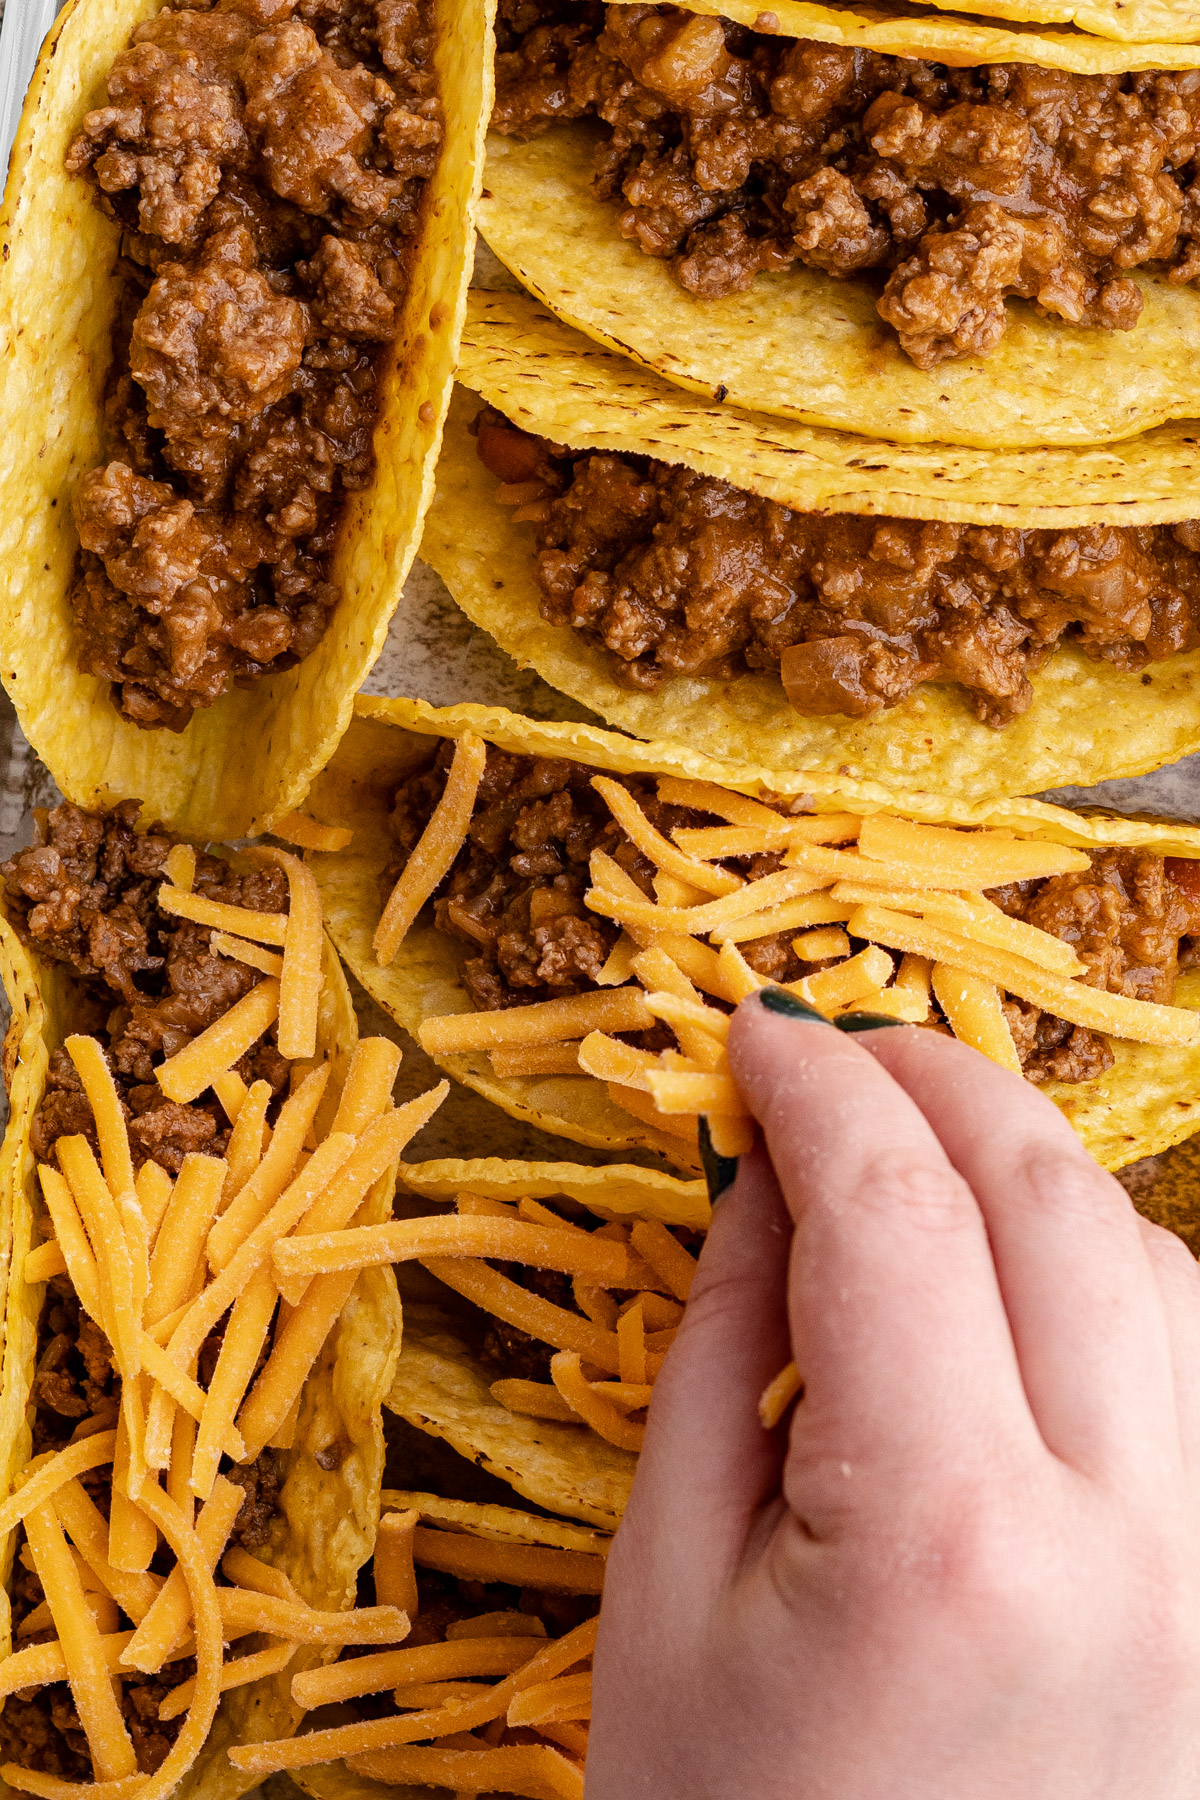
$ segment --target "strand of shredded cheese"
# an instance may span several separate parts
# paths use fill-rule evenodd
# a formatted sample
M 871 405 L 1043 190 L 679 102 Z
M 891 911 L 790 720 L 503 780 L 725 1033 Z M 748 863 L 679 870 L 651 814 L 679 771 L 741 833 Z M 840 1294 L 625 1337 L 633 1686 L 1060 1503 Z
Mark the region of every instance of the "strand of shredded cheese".
M 391 893 L 374 936 L 374 953 L 382 966 L 390 964 L 421 909 L 447 873 L 465 837 L 486 763 L 487 749 L 483 741 L 469 732 L 458 741 L 443 793 L 427 827 Z

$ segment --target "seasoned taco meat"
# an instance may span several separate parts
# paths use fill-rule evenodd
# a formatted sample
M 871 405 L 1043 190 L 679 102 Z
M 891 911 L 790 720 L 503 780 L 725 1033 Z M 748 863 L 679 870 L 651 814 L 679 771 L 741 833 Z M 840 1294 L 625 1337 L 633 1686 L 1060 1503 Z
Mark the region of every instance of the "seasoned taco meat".
M 516 1379 L 545 1384 L 552 1382 L 551 1363 L 556 1347 L 513 1324 L 455 1295 L 452 1302 L 456 1329 L 461 1329 L 472 1353 L 488 1373 L 489 1380 Z M 582 1319 L 589 1317 L 578 1304 L 572 1279 L 565 1274 L 521 1263 L 490 1259 L 490 1266 L 509 1281 L 553 1305 Z M 568 1201 L 550 1199 L 541 1204 L 573 1226 L 597 1230 L 600 1221 L 591 1212 Z M 695 1258 L 703 1246 L 703 1234 L 678 1226 L 669 1226 L 670 1234 Z M 618 1307 L 635 1297 L 634 1292 L 615 1289 L 609 1291 Z M 630 1415 L 638 1419 L 640 1408 Z
M 619 934 L 616 925 L 585 907 L 592 849 L 603 849 L 654 899 L 653 868 L 623 832 L 590 784 L 593 770 L 564 760 L 514 756 L 490 745 L 467 840 L 433 899 L 435 926 L 468 946 L 459 972 L 477 1009 L 493 1010 L 590 990 Z M 1140 850 L 1093 851 L 1088 871 L 1011 885 L 988 896 L 1007 912 L 1069 943 L 1086 967 L 1088 985 L 1133 998 L 1172 1003 L 1178 970 L 1200 960 L 1200 864 Z M 1022 1001 L 1003 999 L 1025 1075 L 1034 1082 L 1087 1080 L 1111 1067 L 1114 1055 L 1105 1036 L 1067 1023 Z M 413 850 L 444 789 L 454 745 L 444 740 L 431 765 L 408 776 L 397 791 L 391 823 L 399 854 L 384 875 L 389 888 Z M 793 931 L 738 945 L 751 967 L 772 981 L 791 981 L 829 965 L 803 962 L 795 954 Z M 710 815 L 659 802 L 653 776 L 616 776 L 666 837 L 678 826 L 717 823 Z M 753 880 L 779 866 L 775 854 L 729 860 L 726 865 Z M 651 1050 L 674 1043 L 658 1025 L 628 1039 Z
M 88 113 L 67 154 L 67 168 L 93 182 L 98 203 L 122 230 L 119 270 L 125 284 L 106 409 L 106 461 L 84 476 L 72 500 L 82 550 L 72 596 L 81 668 L 109 682 L 120 713 L 141 726 L 183 729 L 195 707 L 212 705 L 229 687 L 290 666 L 315 649 L 338 597 L 329 572 L 342 504 L 370 481 L 381 360 L 408 285 L 423 187 L 434 168 L 441 135 L 427 0 L 218 0 L 216 7 L 175 0 L 137 28 L 109 71 L 107 105 Z
M 1200 894 L 1195 866 L 1184 859 L 1163 858 L 1140 850 L 1103 850 L 1092 853 L 1090 871 L 997 889 L 988 896 L 1010 914 L 1069 943 L 1086 966 L 1089 985 L 1135 999 L 1172 1004 L 1178 970 L 1200 961 Z M 1052 1016 L 1022 1001 L 1006 998 L 1002 1002 L 1026 1077 L 1036 1082 L 1088 1080 L 1111 1067 L 1114 1056 L 1105 1037 Z
M 480 1351 L 480 1361 L 498 1378 L 516 1378 L 546 1383 L 551 1380 L 550 1365 L 555 1349 L 507 1321 L 489 1315 Z M 565 1310 L 578 1313 L 570 1278 L 558 1272 L 515 1263 L 494 1262 L 492 1266 L 509 1279 L 541 1298 Z
M 1105 329 L 1131 329 L 1143 300 L 1128 271 L 1153 265 L 1181 284 L 1200 275 L 1200 220 L 1195 191 L 1200 72 L 1079 75 L 1016 63 L 964 68 L 787 38 L 672 5 L 602 5 L 599 0 L 500 0 L 495 125 L 502 132 L 531 135 L 565 119 L 594 118 L 605 127 L 594 157 L 595 192 L 618 207 L 617 228 L 646 254 L 667 260 L 681 285 L 700 300 L 745 291 L 760 271 L 780 271 L 798 262 L 841 278 L 870 273 L 882 287 L 877 309 L 918 367 L 992 351 L 1005 331 L 1007 296 L 1030 299 L 1042 315 Z
M 36 1367 L 31 1392 L 33 1455 L 59 1451 L 77 1434 L 87 1435 L 115 1426 L 120 1400 L 120 1381 L 113 1367 L 109 1344 L 102 1331 L 83 1311 L 67 1275 L 50 1279 L 39 1323 Z M 93 1774 L 88 1746 L 66 1682 L 46 1686 L 6 1699 L 0 1719 L 0 1749 L 5 1759 L 50 1774 L 90 1782 Z M 172 1687 L 195 1673 L 194 1661 L 187 1659 L 169 1664 L 160 1676 L 131 1672 L 123 1678 L 122 1708 L 141 1772 L 153 1773 L 165 1758 L 183 1721 L 159 1721 L 157 1707 Z M 16 1649 L 57 1637 L 54 1627 L 26 1632 L 22 1622 L 45 1601 L 42 1586 L 25 1553 L 18 1548 L 11 1584 L 12 1610 Z M 84 1474 L 81 1480 L 93 1503 L 108 1517 L 110 1470 L 104 1467 Z
M 582 992 L 592 987 L 619 935 L 616 925 L 585 907 L 591 853 L 598 848 L 613 857 L 653 900 L 653 869 L 613 819 L 604 801 L 590 786 L 593 770 L 564 760 L 513 756 L 490 745 L 467 842 L 437 893 L 434 910 L 438 928 L 470 946 L 460 973 L 477 1008 L 491 1010 Z M 400 854 L 386 875 L 390 886 L 414 848 L 444 788 L 454 745 L 443 743 L 432 767 L 407 779 L 397 792 L 392 827 Z M 709 819 L 690 810 L 660 803 L 652 777 L 619 777 L 661 832 Z M 795 979 L 817 967 L 797 960 L 785 936 L 744 947 L 753 967 L 773 979 Z M 777 857 L 758 857 L 747 866 L 756 876 L 777 866 Z M 636 1041 L 652 1048 L 655 1033 L 641 1033 Z
M 716 479 L 650 457 L 566 449 L 522 432 L 488 407 L 477 420 L 477 452 L 515 507 L 513 518 L 533 526 L 541 616 L 603 647 L 616 680 L 649 693 L 680 674 L 731 680 L 749 671 L 778 671 L 792 706 L 801 714 L 869 717 L 902 701 L 925 682 L 958 682 L 981 721 L 1002 727 L 1030 706 L 1033 674 L 1061 641 L 1129 672 L 1200 645 L 1200 522 L 1142 527 L 1099 525 L 1063 530 L 1033 530 L 798 511 Z
M 232 1464 L 224 1470 L 227 1479 L 243 1487 L 246 1496 L 239 1511 L 230 1542 L 252 1552 L 261 1548 L 268 1540 L 271 1522 L 278 1510 L 279 1495 L 283 1484 L 283 1472 L 275 1453 L 269 1448 L 264 1450 L 254 1462 L 247 1464 Z M 251 1388 L 258 1370 L 247 1385 Z
M 68 1276 L 60 1275 L 49 1280 L 39 1323 L 38 1352 L 30 1399 L 33 1410 L 33 1455 L 61 1449 L 86 1419 L 89 1432 L 115 1426 L 121 1386 L 112 1363 L 109 1342 L 99 1327 L 84 1313 Z
M 417 1568 L 416 1575 L 419 1604 L 405 1643 L 408 1648 L 444 1641 L 448 1627 L 492 1610 L 515 1610 L 541 1619 L 551 1640 L 563 1635 L 596 1614 L 600 1605 L 596 1596 L 567 1594 L 490 1582 L 486 1585 L 449 1576 L 430 1569 Z M 497 1740 L 502 1743 L 523 1741 L 518 1734 L 520 1728 L 511 1729 Z
M 222 1155 L 227 1139 L 226 1117 L 213 1096 L 187 1105 L 167 1100 L 155 1081 L 155 1068 L 217 1020 L 263 978 L 258 971 L 210 952 L 210 930 L 161 911 L 156 900 L 173 840 L 157 828 L 139 836 L 134 829 L 140 804 L 133 800 L 101 815 L 64 803 L 37 821 L 35 844 L 0 866 L 5 912 L 22 938 L 44 959 L 63 963 L 85 980 L 108 1013 L 106 1048 L 126 1114 L 135 1166 L 152 1159 L 175 1175 L 189 1150 Z M 33 1150 L 38 1159 L 50 1160 L 58 1136 L 81 1132 L 97 1145 L 90 1108 L 67 1052 L 58 1049 L 51 1055 L 46 1094 L 33 1127 Z M 195 891 L 210 899 L 271 912 L 287 911 L 287 877 L 271 865 L 239 876 L 217 857 L 196 855 Z M 264 1078 L 279 1092 L 287 1080 L 287 1066 L 267 1035 L 237 1065 L 246 1082 Z
M 87 1741 L 67 1683 L 61 1682 L 6 1699 L 0 1719 L 0 1752 L 5 1760 L 22 1767 L 80 1782 L 90 1782 L 94 1776 Z M 158 1707 L 174 1687 L 195 1675 L 195 1660 L 188 1658 L 169 1664 L 161 1674 L 149 1675 L 132 1672 L 122 1675 L 122 1710 L 141 1774 L 153 1774 L 166 1758 L 183 1723 L 183 1715 L 167 1721 L 159 1721 Z M 41 1586 L 32 1572 L 21 1572 L 31 1589 L 29 1610 L 41 1600 Z M 39 1640 L 39 1633 L 18 1642 L 19 1649 Z

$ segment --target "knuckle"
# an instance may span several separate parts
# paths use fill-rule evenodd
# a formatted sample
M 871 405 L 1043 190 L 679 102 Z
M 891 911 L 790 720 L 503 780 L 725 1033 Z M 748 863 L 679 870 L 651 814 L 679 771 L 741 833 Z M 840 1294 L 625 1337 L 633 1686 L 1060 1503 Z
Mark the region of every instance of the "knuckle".
M 1027 1507 L 989 1490 L 991 1484 L 982 1478 L 973 1492 L 958 1491 L 950 1520 L 925 1521 L 914 1534 L 920 1550 L 905 1560 L 902 1573 L 911 1612 L 929 1622 L 935 1630 L 969 1642 L 984 1664 L 997 1671 L 1051 1666 L 1063 1655 L 1063 1631 L 1069 1630 L 1071 1575 L 1052 1533 L 1030 1516 Z
M 1010 1518 L 991 1496 L 959 1494 L 952 1525 L 944 1526 L 935 1539 L 936 1552 L 928 1571 L 930 1585 L 939 1597 L 965 1603 L 973 1613 L 992 1619 L 1001 1616 L 1004 1630 L 1010 1628 L 1015 1616 L 1025 1613 L 1032 1597 L 1019 1573 L 1035 1560 L 1028 1555 L 1028 1536 L 1020 1522 Z M 1015 1556 L 1018 1547 L 1027 1553 Z
M 855 1204 L 922 1230 L 941 1231 L 962 1229 L 978 1217 L 968 1186 L 948 1164 L 933 1161 L 919 1154 L 894 1151 L 872 1157 L 864 1166 L 854 1194 Z
M 1139 1225 L 1146 1249 L 1156 1267 L 1161 1268 L 1168 1276 L 1192 1289 L 1200 1299 L 1200 1268 L 1195 1255 L 1185 1242 L 1171 1230 L 1143 1218 L 1139 1218 Z
M 1047 1498 L 1025 1455 L 1015 1446 L 1006 1447 L 1001 1436 L 988 1454 L 983 1449 L 952 1479 L 939 1481 L 936 1492 L 922 1496 L 906 1523 L 905 1540 L 914 1550 L 902 1559 L 903 1569 L 926 1604 L 937 1611 L 962 1613 L 1002 1633 L 1022 1634 L 1044 1609 L 1044 1581 L 1055 1554 L 1053 1530 L 1047 1526 L 1041 1500 Z
M 1106 1224 L 1127 1230 L 1133 1217 L 1130 1200 L 1118 1182 L 1098 1167 L 1076 1141 L 1051 1141 L 1037 1140 L 1019 1148 L 1014 1158 L 1016 1178 L 1009 1189 L 1012 1198 L 1039 1210 L 1053 1209 L 1057 1214 L 1086 1223 L 1092 1229 Z

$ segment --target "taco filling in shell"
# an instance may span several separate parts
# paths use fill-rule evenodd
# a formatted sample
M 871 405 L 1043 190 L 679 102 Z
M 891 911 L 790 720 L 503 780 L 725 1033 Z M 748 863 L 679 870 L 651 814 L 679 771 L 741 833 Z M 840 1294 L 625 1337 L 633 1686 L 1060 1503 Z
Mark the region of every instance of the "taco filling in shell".
M 617 209 L 614 227 L 646 254 L 667 261 L 681 286 L 700 301 L 745 292 L 758 274 L 801 263 L 839 278 L 870 273 L 879 280 L 878 312 L 918 368 L 992 351 L 1006 330 L 1006 297 L 1026 297 L 1045 315 L 1093 328 L 1129 330 L 1138 322 L 1143 296 L 1127 272 L 1153 264 L 1181 284 L 1200 275 L 1200 219 L 1193 192 L 1200 91 L 1197 73 L 1082 74 L 1018 63 L 954 66 L 753 30 L 744 24 L 675 6 L 604 5 L 598 0 L 499 0 L 496 130 L 526 137 L 569 119 L 595 118 L 604 129 L 594 157 L 594 192 Z
M 346 497 L 371 483 L 379 378 L 410 281 L 424 187 L 434 171 L 443 129 L 432 63 L 433 25 L 427 0 L 338 0 L 333 4 L 238 4 L 200 11 L 180 2 L 137 26 L 107 76 L 108 104 L 87 114 L 67 154 L 68 171 L 94 182 L 97 202 L 121 229 L 122 306 L 117 314 L 106 413 L 106 461 L 83 476 L 71 499 L 82 551 L 71 595 L 81 669 L 108 682 L 118 711 L 136 725 L 183 730 L 194 708 L 210 706 L 231 687 L 291 666 L 314 650 L 339 599 L 330 564 Z
M 556 759 L 514 756 L 489 745 L 464 843 L 434 895 L 435 925 L 467 946 L 460 977 L 476 1008 L 492 1012 L 600 992 L 625 993 L 638 953 L 621 924 L 640 924 L 639 909 L 683 910 L 664 884 L 664 868 L 623 829 L 612 804 L 645 822 L 660 843 L 736 840 L 729 813 L 762 814 L 761 836 L 775 829 L 781 847 L 721 856 L 693 870 L 726 895 L 770 880 L 772 894 L 788 881 L 787 837 L 792 815 L 694 784 L 635 775 L 596 780 L 587 766 Z M 1194 863 L 1138 850 L 1066 851 L 1029 846 L 1067 864 L 1062 873 L 981 888 L 978 906 L 1004 939 L 1004 920 L 1015 921 L 1012 941 L 1037 956 L 1040 939 L 1055 939 L 1064 971 L 1075 960 L 1078 986 L 1168 1006 L 1174 999 L 1177 970 L 1200 961 L 1200 883 Z M 867 917 L 855 933 L 855 914 L 870 909 L 870 894 L 843 893 L 814 875 L 810 891 L 785 901 L 774 930 L 765 888 L 763 908 L 715 929 L 752 988 L 772 981 L 828 994 L 831 1006 L 878 1007 L 908 994 L 913 1022 L 944 1030 L 955 1023 L 929 982 L 929 960 L 907 956 L 903 980 L 873 944 Z M 1112 1066 L 1108 1035 L 1001 989 L 995 1029 L 1008 1061 L 1035 1082 L 1090 1080 Z M 444 742 L 431 768 L 409 777 L 397 792 L 392 824 L 400 850 L 391 874 L 406 867 L 445 790 L 456 747 Z M 645 1026 L 612 1034 L 648 1064 L 676 1043 L 672 1029 L 647 1014 Z M 860 820 L 816 817 L 799 828 L 814 844 L 851 844 L 859 834 Z M 692 986 L 706 947 L 691 932 L 671 943 Z M 538 1052 L 495 1048 L 493 1063 L 516 1074 L 523 1055 L 536 1063 Z M 727 1009 L 736 996 L 710 979 L 705 1005 Z M 932 894 L 913 894 L 909 902 L 937 916 Z M 853 877 L 856 856 L 831 859 Z M 579 1046 L 571 1043 L 558 1056 L 576 1057 Z
M 27 1413 L 31 1459 L 4 1505 L 0 1533 L 16 1532 L 11 1606 L 16 1648 L 0 1665 L 2 1776 L 9 1786 L 46 1795 L 46 1778 L 103 1781 L 143 1775 L 150 1800 L 172 1793 L 206 1751 L 211 1761 L 239 1735 L 238 1706 L 285 1729 L 297 1722 L 269 1684 L 330 1646 L 378 1642 L 400 1623 L 389 1607 L 344 1612 L 371 1541 L 383 1450 L 380 1408 L 399 1348 L 399 1316 L 390 1272 L 356 1295 L 356 1280 L 313 1285 L 282 1310 L 269 1259 L 276 1242 L 294 1228 L 387 1217 L 399 1150 L 438 1105 L 445 1088 L 396 1110 L 390 1098 L 400 1052 L 383 1038 L 356 1043 L 353 1013 L 337 964 L 325 949 L 316 884 L 299 857 L 269 846 L 242 851 L 237 867 L 152 829 L 139 836 L 135 801 L 97 815 L 65 803 L 37 820 L 37 841 L 0 870 L 7 923 L 33 959 L 36 990 L 58 994 L 67 1029 L 45 998 L 48 1077 L 30 1117 L 15 1104 L 10 1128 L 28 1143 L 44 1203 L 31 1250 L 13 1253 L 5 1394 Z M 20 1316 L 37 1322 L 28 1367 L 20 1367 Z M 227 1796 L 239 1790 L 226 1765 L 209 1773 Z M 240 1689 L 222 1726 L 213 1726 L 222 1693 Z M 330 836 L 298 819 L 298 835 Z M 333 1510 L 341 1541 L 327 1537 Z
M 433 1494 L 386 1490 L 370 1580 L 376 1599 L 402 1609 L 406 1627 L 392 1649 L 341 1660 L 293 1679 L 293 1697 L 309 1712 L 308 1729 L 296 1740 L 251 1746 L 237 1753 L 237 1765 L 261 1777 L 284 1768 L 304 1769 L 303 1786 L 319 1800 L 332 1799 L 350 1778 L 360 1796 L 433 1789 L 526 1796 L 533 1800 L 582 1800 L 591 1700 L 591 1661 L 609 1540 L 603 1533 L 500 1505 L 445 1499 Z
M 261 979 L 259 972 L 213 953 L 210 929 L 161 912 L 155 902 L 175 840 L 161 833 L 135 834 L 139 803 L 126 802 L 104 817 L 64 803 L 41 821 L 37 842 L 2 866 L 5 911 L 21 936 L 46 960 L 60 962 L 104 991 L 110 1007 L 106 1049 L 126 1119 L 134 1172 L 151 1160 L 174 1177 L 189 1153 L 225 1154 L 230 1124 L 211 1090 L 198 1104 L 167 1101 L 153 1077 L 154 1065 L 219 1019 Z M 84 1434 L 118 1427 L 121 1383 L 105 1333 L 84 1311 L 67 1272 L 50 1276 L 39 1324 L 36 1367 L 31 1390 L 33 1456 L 53 1454 Z M 88 1741 L 66 1682 L 7 1697 L 0 1718 L 0 1750 L 6 1762 L 67 1779 L 90 1780 L 93 1770 Z M 195 1659 L 183 1658 L 161 1676 L 130 1673 L 121 1685 L 121 1710 L 142 1774 L 157 1770 L 178 1735 L 183 1715 L 160 1720 L 158 1709 L 172 1687 L 195 1675 Z M 54 1163 L 58 1138 L 81 1134 L 98 1153 L 96 1126 L 84 1086 L 66 1048 L 51 1052 L 45 1095 L 34 1120 L 30 1144 L 39 1162 Z M 237 876 L 217 857 L 197 856 L 194 891 L 222 903 L 286 915 L 289 890 L 283 872 L 272 867 Z M 269 1448 L 252 1465 L 230 1465 L 226 1473 L 247 1492 L 228 1541 L 251 1551 L 265 1544 L 281 1486 L 275 1455 Z M 57 1636 L 41 1581 L 22 1537 L 14 1571 L 11 1623 L 19 1648 L 51 1641 Z M 287 1084 L 288 1066 L 265 1033 L 240 1061 L 237 1072 L 246 1084 L 265 1079 L 274 1099 Z M 84 1473 L 79 1484 L 103 1525 L 110 1520 L 111 1471 L 106 1467 Z M 224 1319 L 200 1348 L 198 1379 L 207 1388 L 221 1349 Z M 118 1629 L 119 1608 L 110 1596 L 108 1629 Z
M 931 682 L 961 684 L 979 720 L 1000 727 L 1027 710 L 1033 699 L 1032 677 L 1062 641 L 1127 673 L 1200 646 L 1200 523 L 1138 527 L 1103 524 L 1065 530 L 1036 530 L 799 510 L 654 456 L 571 449 L 523 431 L 486 405 L 474 425 L 478 458 L 500 483 L 497 496 L 534 535 L 534 565 L 542 618 L 604 649 L 613 678 L 629 689 L 652 694 L 680 675 L 733 681 L 750 671 L 777 671 L 792 707 L 801 715 L 871 717 Z
M 568 1199 L 502 1201 L 467 1190 L 456 1195 L 457 1216 L 523 1220 L 549 1229 L 590 1233 L 596 1243 L 625 1246 L 626 1267 L 575 1275 L 539 1263 L 536 1245 L 520 1261 L 446 1256 L 425 1259 L 423 1267 L 457 1297 L 452 1325 L 487 1381 L 492 1400 L 513 1414 L 586 1428 L 609 1445 L 634 1454 L 641 1449 L 652 1388 L 681 1321 L 703 1241 L 702 1232 L 650 1218 L 631 1221 L 607 1218 L 602 1189 L 592 1210 Z
M 157 902 L 175 840 L 160 831 L 135 832 L 140 803 L 131 800 L 104 816 L 64 803 L 42 818 L 35 843 L 0 867 L 5 912 L 19 934 L 42 959 L 63 965 L 89 983 L 108 1011 L 105 1046 L 125 1114 L 135 1172 L 149 1159 L 176 1177 L 187 1154 L 225 1155 L 231 1126 L 213 1091 L 185 1104 L 168 1100 L 155 1078 L 156 1067 L 226 1014 L 260 982 L 264 971 L 222 955 L 212 945 L 212 927 L 164 911 Z M 52 1161 L 57 1138 L 80 1132 L 98 1149 L 90 1104 L 68 1052 L 62 1047 L 51 1052 L 46 1093 L 33 1124 L 32 1147 L 39 1162 Z M 282 869 L 269 865 L 238 874 L 216 856 L 197 854 L 191 891 L 212 902 L 287 917 L 289 884 Z M 273 1032 L 265 1032 L 240 1058 L 235 1071 L 247 1088 L 260 1079 L 270 1088 L 272 1112 L 289 1079 L 289 1064 L 278 1052 Z

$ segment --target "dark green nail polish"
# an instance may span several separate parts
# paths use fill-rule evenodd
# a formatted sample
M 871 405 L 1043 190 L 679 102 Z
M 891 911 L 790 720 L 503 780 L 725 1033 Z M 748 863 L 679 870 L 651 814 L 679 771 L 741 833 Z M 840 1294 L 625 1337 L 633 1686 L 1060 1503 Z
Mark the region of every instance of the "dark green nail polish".
M 713 1147 L 707 1119 L 702 1116 L 699 1121 L 699 1147 L 710 1200 L 714 1205 L 732 1184 L 737 1174 L 738 1158 L 721 1155 Z
M 822 1023 L 830 1023 L 818 1010 L 790 991 L 778 986 L 767 986 L 760 990 L 759 997 L 762 1005 L 768 1010 L 785 1017 Z
M 876 1029 L 903 1025 L 905 1021 L 869 1012 L 862 1012 L 842 1015 L 833 1021 L 839 1031 L 851 1033 L 868 1031 Z

